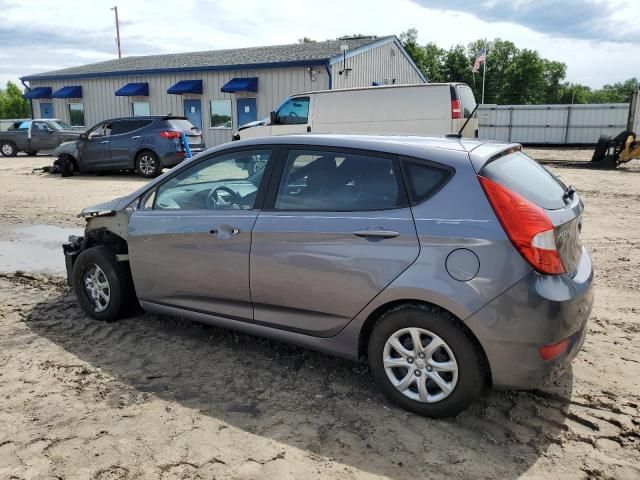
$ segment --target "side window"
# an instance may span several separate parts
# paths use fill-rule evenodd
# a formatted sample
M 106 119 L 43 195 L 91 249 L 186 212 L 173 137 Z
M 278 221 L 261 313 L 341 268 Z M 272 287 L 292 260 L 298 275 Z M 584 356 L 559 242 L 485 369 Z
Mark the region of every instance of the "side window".
M 187 169 L 172 177 L 158 188 L 153 208 L 161 210 L 229 209 L 253 209 L 259 186 L 267 163 L 271 156 L 271 150 L 252 150 L 231 153 L 207 159 Z
M 153 122 L 150 120 L 121 120 L 123 121 L 112 122 L 111 135 L 116 135 L 129 133 L 139 129 L 148 126 Z
M 348 153 L 292 150 L 288 156 L 275 204 L 276 209 L 293 210 L 339 211 L 376 210 L 392 209 L 404 204 L 404 195 L 400 187 L 395 162 L 389 158 L 385 158 Z
M 90 139 L 98 137 L 102 137 L 110 135 L 112 123 L 103 123 L 96 126 L 88 132 L 88 138 Z
M 290 99 L 281 106 L 277 113 L 278 123 L 281 124 L 306 124 L 308 121 L 309 104 L 310 100 L 309 97 L 299 97 Z
M 46 122 L 33 122 L 32 125 L 32 131 L 46 132 L 52 130 L 47 124 Z
M 447 169 L 420 162 L 408 161 L 402 162 L 407 177 L 408 187 L 412 202 L 417 203 L 423 201 L 435 193 L 451 177 L 452 172 Z

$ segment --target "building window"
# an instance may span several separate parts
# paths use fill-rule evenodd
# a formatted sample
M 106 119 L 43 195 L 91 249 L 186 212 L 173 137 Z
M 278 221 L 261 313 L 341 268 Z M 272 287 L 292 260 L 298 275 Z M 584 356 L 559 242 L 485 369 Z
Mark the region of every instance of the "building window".
M 210 128 L 227 129 L 232 128 L 232 107 L 231 100 L 214 100 L 210 102 Z
M 132 102 L 132 112 L 133 116 L 149 116 L 150 114 L 150 106 L 149 102 Z
M 69 119 L 69 123 L 73 126 L 85 126 L 84 107 L 83 103 L 68 103 Z

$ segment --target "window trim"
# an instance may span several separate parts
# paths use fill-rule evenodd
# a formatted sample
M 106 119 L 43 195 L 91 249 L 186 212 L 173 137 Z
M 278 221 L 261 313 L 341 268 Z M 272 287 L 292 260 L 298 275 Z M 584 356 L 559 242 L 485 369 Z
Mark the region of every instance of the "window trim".
M 271 182 L 275 166 L 279 162 L 282 148 L 281 145 L 273 144 L 260 144 L 240 147 L 235 147 L 213 153 L 204 157 L 196 159 L 197 161 L 185 163 L 183 167 L 171 172 L 162 182 L 155 183 L 153 186 L 140 195 L 139 200 L 146 199 L 150 192 L 157 191 L 160 187 L 185 170 L 196 166 L 215 157 L 220 157 L 239 152 L 261 150 L 271 150 L 272 154 L 258 188 L 253 208 L 239 211 L 258 211 L 263 209 L 267 188 Z M 156 193 L 152 207 L 148 209 L 140 209 L 146 212 L 157 212 L 164 214 L 174 212 L 178 213 L 191 212 L 214 212 L 217 210 L 205 209 L 156 209 L 155 206 L 158 196 Z
M 409 200 L 409 205 L 413 207 L 424 203 L 434 196 L 452 179 L 456 172 L 455 167 L 430 160 L 415 157 L 411 157 L 400 155 L 399 157 L 402 174 L 404 180 L 406 193 Z M 421 199 L 416 199 L 410 184 L 410 177 L 405 168 L 406 163 L 412 163 L 425 165 L 442 170 L 446 171 L 450 174 L 445 178 L 434 188 L 429 192 L 427 196 Z
M 338 213 L 361 212 L 391 211 L 409 208 L 410 204 L 400 160 L 398 155 L 390 153 L 355 148 L 326 146 L 326 145 L 292 144 L 282 144 L 278 164 L 278 173 L 271 176 L 271 180 L 266 191 L 266 196 L 262 210 L 272 212 L 302 213 L 317 212 Z M 285 174 L 285 168 L 290 152 L 297 150 L 302 150 L 319 151 L 341 153 L 355 155 L 375 157 L 391 160 L 398 189 L 399 199 L 400 205 L 392 208 L 382 209 L 325 210 L 309 209 L 284 209 L 276 208 L 275 205 L 281 183 Z
M 209 130 L 222 130 L 224 131 L 229 130 L 233 130 L 234 126 L 233 115 L 233 103 L 232 99 L 222 98 L 216 99 L 209 100 L 209 117 L 208 126 Z M 213 102 L 222 102 L 220 101 L 228 102 L 231 108 L 230 112 L 230 116 L 231 126 L 227 127 L 220 126 L 216 127 L 212 126 L 211 118 L 213 113 Z
M 132 99 L 131 104 L 131 117 L 139 117 L 150 116 L 151 114 L 151 102 L 149 101 L 133 101 Z M 149 108 L 149 113 L 144 115 L 136 115 L 135 113 L 135 109 L 134 105 L 137 104 L 147 104 Z

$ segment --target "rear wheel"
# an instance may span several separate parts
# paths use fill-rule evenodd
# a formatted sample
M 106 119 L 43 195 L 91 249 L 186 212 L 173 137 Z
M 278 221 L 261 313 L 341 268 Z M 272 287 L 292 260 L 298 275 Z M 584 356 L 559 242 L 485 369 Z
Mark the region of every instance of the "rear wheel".
M 10 142 L 3 142 L 0 146 L 0 154 L 5 157 L 14 157 L 17 155 L 18 151 L 17 147 L 12 143 Z
M 433 307 L 421 305 L 403 305 L 388 312 L 378 321 L 370 337 L 368 348 L 369 365 L 373 376 L 385 396 L 407 410 L 425 416 L 437 418 L 455 416 L 481 395 L 485 380 L 485 370 L 483 357 L 471 337 L 454 317 Z
M 162 168 L 160 162 L 158 158 L 153 152 L 147 151 L 143 151 L 136 156 L 135 168 L 137 173 L 143 177 L 148 178 L 153 178 L 160 175 Z
M 73 175 L 74 171 L 74 164 L 73 159 L 67 155 L 63 155 L 58 158 L 58 163 L 60 171 L 62 177 L 69 177 Z
M 113 321 L 122 317 L 134 309 L 136 302 L 131 276 L 126 264 L 117 261 L 115 253 L 107 247 L 97 246 L 83 251 L 78 257 L 74 265 L 72 276 L 72 281 L 75 293 L 82 308 L 89 316 L 102 321 Z

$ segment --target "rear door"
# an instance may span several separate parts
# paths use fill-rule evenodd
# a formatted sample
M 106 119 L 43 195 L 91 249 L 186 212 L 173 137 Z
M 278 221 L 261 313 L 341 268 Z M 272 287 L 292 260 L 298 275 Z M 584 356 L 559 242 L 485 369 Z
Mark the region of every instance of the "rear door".
M 582 223 L 583 204 L 576 193 L 572 193 L 560 180 L 535 161 L 519 151 L 498 158 L 489 162 L 480 170 L 479 174 L 491 180 L 500 184 L 535 204 L 544 210 L 554 226 L 555 242 L 566 272 L 571 276 L 575 275 L 582 252 L 582 243 L 580 234 Z
M 340 149 L 293 147 L 287 150 L 281 176 L 275 175 L 268 190 L 265 209 L 259 214 L 252 233 L 251 266 L 251 288 L 255 323 L 321 337 L 333 336 L 416 259 L 419 252 L 418 238 L 401 179 L 396 158 L 375 153 Z
M 122 169 L 133 168 L 134 164 L 134 156 L 137 151 L 137 147 L 142 142 L 142 138 L 144 134 L 143 129 L 151 125 L 154 120 L 144 119 L 131 119 L 129 120 L 121 120 L 113 122 L 109 138 L 109 146 L 110 150 L 111 164 L 114 169 Z
M 58 146 L 58 137 L 53 128 L 49 126 L 47 122 L 39 121 L 33 121 L 31 125 L 31 135 L 30 148 L 33 150 L 46 150 L 53 149 Z

